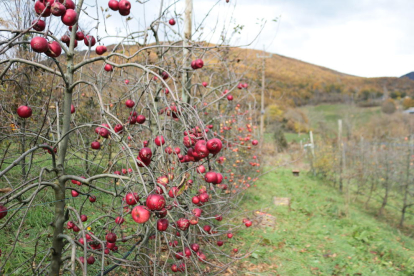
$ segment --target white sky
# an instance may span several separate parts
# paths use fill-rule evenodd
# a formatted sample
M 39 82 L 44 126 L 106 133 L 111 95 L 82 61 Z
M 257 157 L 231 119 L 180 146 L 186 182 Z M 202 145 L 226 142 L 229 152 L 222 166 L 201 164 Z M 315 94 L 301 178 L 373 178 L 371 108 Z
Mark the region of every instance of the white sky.
M 249 0 L 230 0 L 230 4 L 222 0 L 193 0 L 194 10 L 194 18 L 197 26 L 213 5 L 219 2 L 210 13 L 208 19 L 203 23 L 204 29 L 201 39 L 218 43 L 222 27 L 225 26 L 230 32 L 235 25 L 244 25 L 242 32 L 231 40 L 231 45 L 242 45 L 252 41 L 259 32 L 261 19 L 267 20 L 267 24 L 258 38 L 247 48 L 263 49 L 265 44 L 266 51 L 294 58 L 333 69 L 341 72 L 364 77 L 397 76 L 403 75 L 414 70 L 414 0 Z M 132 12 L 134 19 L 129 22 L 129 26 L 133 29 L 148 26 L 158 12 L 161 0 L 150 0 L 144 6 L 132 1 Z M 121 31 L 124 27 L 120 15 L 115 12 L 110 12 L 114 15 L 107 22 L 108 29 L 114 31 L 116 27 Z M 181 0 L 173 6 L 172 12 L 183 13 L 184 0 Z M 107 7 L 105 0 L 98 0 L 103 7 Z M 177 22 L 176 29 L 182 28 L 182 22 Z M 164 4 L 172 4 L 173 0 L 165 0 Z M 271 21 L 279 16 L 278 23 Z M 214 31 L 215 26 L 219 27 Z

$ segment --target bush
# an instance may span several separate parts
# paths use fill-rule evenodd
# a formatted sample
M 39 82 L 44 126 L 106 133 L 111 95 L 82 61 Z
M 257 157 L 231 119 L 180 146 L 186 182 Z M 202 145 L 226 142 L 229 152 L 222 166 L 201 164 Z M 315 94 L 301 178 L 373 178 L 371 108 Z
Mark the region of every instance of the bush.
M 390 99 L 386 99 L 381 106 L 381 109 L 383 113 L 387 114 L 391 114 L 395 112 L 396 110 L 396 105 L 394 101 L 395 100 Z
M 405 110 L 411 107 L 414 107 L 414 99 L 413 99 L 409 97 L 405 97 L 402 103 L 402 105 Z
M 273 135 L 276 146 L 278 152 L 282 152 L 284 150 L 288 148 L 288 143 L 286 139 L 282 128 L 279 126 L 280 127 L 276 127 L 276 128 Z

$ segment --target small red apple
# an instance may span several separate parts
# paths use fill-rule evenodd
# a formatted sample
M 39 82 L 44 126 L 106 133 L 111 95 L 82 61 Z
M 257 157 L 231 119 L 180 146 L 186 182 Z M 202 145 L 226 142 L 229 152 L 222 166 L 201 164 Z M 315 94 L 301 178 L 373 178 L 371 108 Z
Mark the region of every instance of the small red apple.
M 158 146 L 164 145 L 165 144 L 165 140 L 163 136 L 157 136 L 154 140 L 155 144 Z
M 81 215 L 80 218 L 82 222 L 83 222 L 87 221 L 87 216 L 85 215 Z
M 61 16 L 65 14 L 66 12 L 66 7 L 62 4 L 59 2 L 54 2 L 51 6 L 51 8 L 50 9 L 52 14 L 56 16 Z
M 67 26 L 73 26 L 77 22 L 78 18 L 76 11 L 72 9 L 67 9 L 64 15 L 62 16 L 61 17 L 61 21 Z
M 31 41 L 31 47 L 33 51 L 38 53 L 42 53 L 46 52 L 49 48 L 47 41 L 44 37 L 34 37 Z
M 115 11 L 118 11 L 119 9 L 119 2 L 115 0 L 111 0 L 108 2 L 108 6 L 111 10 Z
M 92 265 L 93 263 L 94 265 L 95 259 L 93 256 L 89 256 L 91 257 L 87 258 L 87 263 Z
M 0 204 L 0 219 L 4 218 L 6 216 L 8 212 L 7 206 L 6 208 L 4 205 Z
M 97 46 L 95 50 L 96 52 L 96 54 L 100 55 L 104 54 L 107 50 L 107 47 L 103 45 L 99 45 L 101 46 Z
M 125 105 L 129 108 L 133 108 L 135 104 L 135 102 L 133 100 L 129 99 L 125 102 Z
M 117 237 L 115 233 L 109 232 L 111 233 L 107 233 L 105 237 L 107 242 L 111 243 L 115 243 L 117 239 Z
M 101 145 L 100 142 L 96 141 L 95 141 L 91 143 L 91 148 L 96 150 L 100 149 Z
M 166 231 L 168 227 L 169 223 L 167 219 L 159 219 L 157 222 L 157 230 L 160 231 Z
M 134 221 L 138 223 L 144 223 L 148 221 L 150 217 L 150 212 L 146 206 L 139 205 L 134 207 L 131 213 L 131 215 Z
M 184 218 L 180 218 L 176 223 L 177 228 L 183 231 L 187 230 L 189 228 L 190 224 L 188 219 Z
M 139 197 L 137 193 L 130 193 L 126 194 L 125 198 L 125 202 L 129 205 L 134 205 L 138 203 L 139 199 Z
M 173 18 L 169 20 L 169 24 L 172 26 L 173 26 L 177 23 L 176 22 Z
M 87 35 L 87 36 L 84 37 L 84 42 L 86 46 L 88 46 L 93 47 L 96 43 L 96 41 L 94 37 L 92 36 Z
M 46 25 L 45 21 L 38 19 L 39 20 L 35 20 L 32 22 L 33 28 L 34 30 L 39 31 L 43 31 L 45 29 Z
M 32 109 L 30 107 L 26 106 L 19 106 L 17 110 L 17 113 L 19 117 L 23 118 L 27 118 L 31 117 L 32 113 Z
M 147 206 L 149 210 L 156 211 L 158 211 L 164 208 L 166 204 L 165 197 L 159 194 L 150 194 L 147 198 L 146 202 L 146 206 Z
M 113 71 L 113 66 L 109 64 L 107 64 L 104 66 L 104 70 L 108 72 Z

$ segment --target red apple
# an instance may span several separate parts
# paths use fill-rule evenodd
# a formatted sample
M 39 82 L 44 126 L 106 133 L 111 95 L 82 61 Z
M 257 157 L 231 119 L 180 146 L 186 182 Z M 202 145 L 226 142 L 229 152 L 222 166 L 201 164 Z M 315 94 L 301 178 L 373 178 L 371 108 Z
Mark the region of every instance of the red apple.
M 173 187 L 170 189 L 168 194 L 170 198 L 174 198 L 178 196 L 177 195 L 179 191 L 178 187 L 174 187 L 176 186 Z
M 131 213 L 131 215 L 134 221 L 138 223 L 144 223 L 148 221 L 150 217 L 150 212 L 146 206 L 143 206 L 139 205 L 134 207 Z
M 205 192 L 202 193 L 198 196 L 200 200 L 200 201 L 204 203 L 209 201 L 209 195 Z
M 70 221 L 68 221 L 67 224 L 67 229 L 71 229 L 75 226 L 74 222 Z
M 52 14 L 56 16 L 61 16 L 65 14 L 66 12 L 66 7 L 62 4 L 58 2 L 54 2 L 51 6 L 51 8 L 50 9 Z
M 233 236 L 233 234 L 232 233 L 228 233 L 227 236 L 230 240 Z
M 152 154 L 152 152 L 150 148 L 146 147 L 145 147 L 141 149 L 139 153 L 139 157 L 143 160 L 151 160 Z
M 46 26 L 45 21 L 38 19 L 39 20 L 35 20 L 32 22 L 33 28 L 34 30 L 38 31 L 42 31 L 44 30 Z
M 215 154 L 219 153 L 220 152 L 222 148 L 222 144 L 221 140 L 217 138 L 213 138 L 213 139 L 208 140 L 206 146 L 210 153 Z
M 32 113 L 32 109 L 30 107 L 26 106 L 19 106 L 17 110 L 17 113 L 19 117 L 23 118 L 27 118 L 31 117 Z
M 34 6 L 36 14 L 40 15 L 41 13 L 43 17 L 47 17 L 50 16 L 51 12 L 50 6 L 46 7 L 41 1 L 36 1 Z
M 96 49 L 96 54 L 100 55 L 104 54 L 107 50 L 107 47 L 103 45 L 101 46 L 97 46 Z
M 119 2 L 115 0 L 111 0 L 108 2 L 108 6 L 111 10 L 115 11 L 118 11 L 119 9 Z
M 96 201 L 96 196 L 91 195 L 89 198 L 89 200 L 92 204 L 93 203 Z
M 209 86 L 208 85 L 208 83 L 206 82 L 202 82 L 202 85 L 205 87 Z
M 47 40 L 43 37 L 37 36 L 39 37 L 34 37 L 31 41 L 31 47 L 33 51 L 38 53 L 42 53 L 46 52 L 49 48 Z
M 154 140 L 155 144 L 158 146 L 164 145 L 165 144 L 165 140 L 163 136 L 157 136 Z
M 159 219 L 157 222 L 157 230 L 160 231 L 166 231 L 168 227 L 169 223 L 167 219 Z
M 217 173 L 212 171 L 208 172 L 205 175 L 205 181 L 208 183 L 213 183 L 217 182 Z
M 218 221 L 222 221 L 223 218 L 222 215 L 216 215 L 215 219 Z
M 87 46 L 93 47 L 96 43 L 96 41 L 94 37 L 92 36 L 87 35 L 87 36 L 84 37 L 84 44 Z
M 115 125 L 114 129 L 115 133 L 121 133 L 123 130 L 123 126 L 120 124 L 116 124 L 118 125 Z
M 100 149 L 101 145 L 100 142 L 96 141 L 95 141 L 91 143 L 91 148 L 96 150 Z
M 232 101 L 233 100 L 233 96 L 232 95 L 228 95 L 227 97 L 228 101 Z
M 146 117 L 143 115 L 138 115 L 137 118 L 137 122 L 138 124 L 142 124 L 146 121 Z
M 217 240 L 217 244 L 220 248 L 224 243 L 224 242 L 220 240 L 218 242 Z
M 195 215 L 193 216 L 200 217 L 201 216 L 202 210 L 198 208 L 196 208 L 192 210 L 192 213 Z
M 139 199 L 139 197 L 137 193 L 130 193 L 126 194 L 125 198 L 125 202 L 129 205 L 134 205 L 138 203 Z
M 129 99 L 125 102 L 125 105 L 129 108 L 133 108 L 135 104 L 135 102 L 133 100 Z
M 85 215 L 81 215 L 80 218 L 82 222 L 83 222 L 87 221 L 87 216 Z
M 64 0 L 58 0 L 63 3 L 64 2 L 65 2 L 65 5 L 66 9 L 70 9 L 74 10 L 75 9 L 75 5 L 73 1 L 72 0 L 68 0 L 64 1 Z
M 108 72 L 113 71 L 113 66 L 109 64 L 107 64 L 104 66 L 104 70 Z
M 164 208 L 166 204 L 165 197 L 159 194 L 150 194 L 147 198 L 146 202 L 146 206 L 147 206 L 149 210 L 156 211 L 158 211 Z
M 198 244 L 196 243 L 190 245 L 191 249 L 195 252 L 198 252 L 200 248 Z
M 62 16 L 61 17 L 61 21 L 67 26 L 71 26 L 75 25 L 78 19 L 78 17 L 76 11 L 72 9 L 67 9 L 64 15 Z
M 118 216 L 115 220 L 115 223 L 121 225 L 123 222 L 124 224 L 125 219 L 122 217 Z
M 176 22 L 173 18 L 169 20 L 169 24 L 173 26 L 177 23 Z
M 198 196 L 194 196 L 192 199 L 192 202 L 195 204 L 199 204 L 200 202 L 200 200 Z
M 203 228 L 205 232 L 208 232 L 206 233 L 211 234 L 211 229 L 213 228 L 209 225 L 205 225 Z
M 119 0 L 119 6 L 118 4 L 120 14 L 123 15 L 125 15 L 125 13 L 128 13 L 128 15 L 131 8 L 131 3 L 129 1 L 125 0 L 121 0 L 120 2 Z
M 75 190 L 71 190 L 71 193 L 72 197 L 76 197 L 80 194 Z
M 76 32 L 75 37 L 75 38 L 77 41 L 81 41 L 84 40 L 85 37 L 83 32 L 79 31 L 80 32 Z
M 248 220 L 245 222 L 245 226 L 248 227 L 250 227 L 252 225 L 252 221 Z
M 57 41 L 53 41 L 48 44 L 48 49 L 45 53 L 47 56 L 55 58 L 59 56 L 60 56 L 62 49 L 60 45 Z
M 87 258 L 87 263 L 90 264 L 94 264 L 95 260 L 96 259 L 92 256 L 91 256 Z
M 109 232 L 111 233 L 107 233 L 105 237 L 107 242 L 111 243 L 115 243 L 117 239 L 117 237 L 115 233 Z
M 6 208 L 4 205 L 0 204 L 0 219 L 4 218 L 6 216 L 8 212 L 7 206 Z
M 188 219 L 184 218 L 180 218 L 176 223 L 177 228 L 183 231 L 187 230 L 189 228 L 190 224 Z

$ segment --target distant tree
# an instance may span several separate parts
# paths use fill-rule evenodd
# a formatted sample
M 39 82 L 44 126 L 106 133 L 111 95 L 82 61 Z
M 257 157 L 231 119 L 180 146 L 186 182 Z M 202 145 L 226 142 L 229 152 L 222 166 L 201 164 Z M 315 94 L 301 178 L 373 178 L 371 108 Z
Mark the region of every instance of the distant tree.
M 414 107 L 414 99 L 413 99 L 409 97 L 405 97 L 402 103 L 403 107 L 405 110 L 411 107 Z
M 391 114 L 395 112 L 397 108 L 396 109 L 396 105 L 393 99 L 388 99 L 384 101 L 381 107 L 382 112 L 386 114 Z

